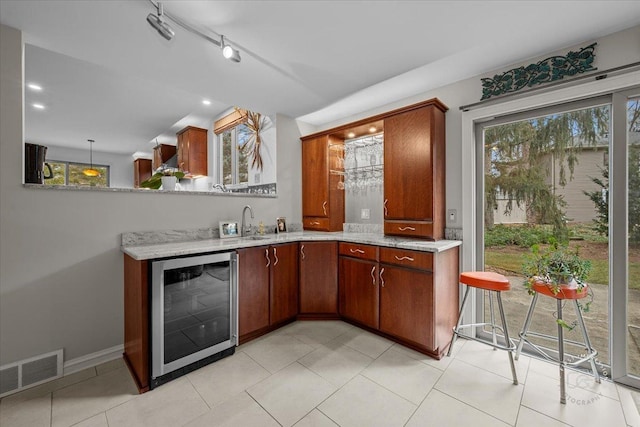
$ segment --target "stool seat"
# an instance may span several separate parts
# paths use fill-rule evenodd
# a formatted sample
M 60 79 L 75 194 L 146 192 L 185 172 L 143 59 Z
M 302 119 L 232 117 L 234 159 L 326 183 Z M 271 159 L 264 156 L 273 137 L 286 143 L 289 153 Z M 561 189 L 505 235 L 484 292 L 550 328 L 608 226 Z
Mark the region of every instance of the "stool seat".
M 510 290 L 510 282 L 506 277 L 498 273 L 481 271 L 469 271 L 460 274 L 460 283 L 465 284 L 466 288 L 460 309 L 456 326 L 453 328 L 451 341 L 448 349 L 447 356 L 451 356 L 453 347 L 458 336 L 463 335 L 461 330 L 468 328 L 475 329 L 479 327 L 490 326 L 492 334 L 492 342 L 489 343 L 478 337 L 473 333 L 466 338 L 486 343 L 496 349 L 506 350 L 508 354 L 514 385 L 518 385 L 518 381 L 512 352 L 516 351 L 516 344 L 510 339 L 501 296 L 501 292 Z M 476 288 L 487 292 L 490 309 L 490 322 L 474 323 L 462 324 L 463 316 L 468 299 L 471 292 L 471 288 Z M 493 305 L 492 294 L 495 294 L 497 300 L 502 326 L 502 328 L 496 324 Z M 496 330 L 501 331 L 504 336 L 504 344 L 498 342 Z
M 506 291 L 510 290 L 510 281 L 503 275 L 498 273 L 483 271 L 474 271 L 470 272 L 464 272 L 460 274 L 460 282 L 472 287 L 495 291 Z
M 588 294 L 588 285 L 585 284 L 579 291 L 576 282 L 565 285 L 561 285 L 557 293 L 554 293 L 553 286 L 541 280 L 538 280 L 533 283 L 532 288 L 535 292 L 560 300 L 576 300 L 585 298 Z

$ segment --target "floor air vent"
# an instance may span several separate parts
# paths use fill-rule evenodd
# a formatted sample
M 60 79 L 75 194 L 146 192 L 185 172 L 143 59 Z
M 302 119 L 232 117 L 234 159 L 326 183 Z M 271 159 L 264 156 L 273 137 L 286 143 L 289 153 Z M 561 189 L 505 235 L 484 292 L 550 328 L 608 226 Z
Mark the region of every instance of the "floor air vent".
M 63 372 L 63 350 L 61 349 L 56 351 L 37 356 L 0 367 L 0 398 L 31 387 L 61 377 Z

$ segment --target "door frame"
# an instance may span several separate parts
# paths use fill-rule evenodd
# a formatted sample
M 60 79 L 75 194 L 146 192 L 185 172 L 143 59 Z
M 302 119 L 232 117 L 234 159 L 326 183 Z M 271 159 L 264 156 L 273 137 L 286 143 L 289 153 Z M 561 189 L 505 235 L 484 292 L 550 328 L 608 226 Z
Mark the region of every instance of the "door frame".
M 462 140 L 461 153 L 470 153 L 461 159 L 462 187 L 462 230 L 463 242 L 461 254 L 461 271 L 472 271 L 482 269 L 482 237 L 483 233 L 482 210 L 482 202 L 483 192 L 478 195 L 478 188 L 483 188 L 477 173 L 482 168 L 481 137 L 477 135 L 477 124 L 491 120 L 497 117 L 539 109 L 628 90 L 636 86 L 640 78 L 640 71 L 633 71 L 602 79 L 565 87 L 478 108 L 462 112 Z M 620 339 L 619 335 L 622 321 L 626 330 L 626 291 L 622 298 L 625 309 L 624 319 L 620 320 L 621 313 L 609 321 L 613 332 L 610 336 L 610 344 L 615 339 L 615 347 L 611 344 L 611 363 L 618 368 L 624 367 L 625 373 L 621 374 L 617 368 L 611 376 L 617 381 L 636 387 L 640 386 L 640 382 L 637 378 L 626 375 L 626 360 L 623 366 L 617 366 L 621 357 L 620 352 Z M 616 256 L 616 264 L 610 263 L 610 282 L 624 280 L 626 276 L 627 258 L 620 257 L 620 237 L 616 235 L 616 240 L 611 244 L 610 257 Z M 464 316 L 475 321 L 481 313 L 478 308 L 482 303 L 473 293 L 472 304 L 467 305 Z M 615 182 L 610 178 L 612 199 L 622 197 L 626 204 L 626 186 L 621 187 L 620 182 Z M 626 137 L 623 151 L 619 149 L 610 155 L 610 160 L 620 165 L 626 153 Z M 622 291 L 610 294 L 610 304 L 620 301 Z M 609 309 L 610 315 L 615 312 L 610 305 Z M 618 130 L 616 138 L 622 138 Z M 610 144 L 613 151 L 614 138 Z M 611 272 L 618 268 L 617 275 Z M 626 181 L 626 168 L 624 168 L 624 177 Z M 620 127 L 615 122 L 612 126 Z M 613 221 L 620 221 L 616 216 Z M 616 209 L 621 208 L 616 203 Z

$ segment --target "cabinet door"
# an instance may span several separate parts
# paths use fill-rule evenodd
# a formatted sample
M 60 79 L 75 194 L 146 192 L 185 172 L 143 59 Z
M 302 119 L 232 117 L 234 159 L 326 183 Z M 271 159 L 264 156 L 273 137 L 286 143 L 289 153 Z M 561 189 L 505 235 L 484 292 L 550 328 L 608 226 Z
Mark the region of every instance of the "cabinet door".
M 424 107 L 386 118 L 384 122 L 384 195 L 385 199 L 384 210 L 385 219 L 423 220 L 433 220 L 433 198 L 432 155 L 431 147 L 432 139 L 432 110 L 436 107 Z
M 434 319 L 433 282 L 432 273 L 380 264 L 380 330 L 384 332 L 434 350 L 434 333 L 435 323 Z
M 194 127 L 187 127 L 177 134 L 178 140 L 178 167 L 183 171 L 192 175 L 208 175 L 207 156 L 207 130 Z
M 291 243 L 282 245 L 272 246 L 269 248 L 271 264 L 271 275 L 270 286 L 271 290 L 270 305 L 270 324 L 273 325 L 296 316 L 298 313 L 298 243 Z
M 239 306 L 239 333 L 240 337 L 265 327 L 269 326 L 269 265 L 270 261 L 268 257 L 269 251 L 269 247 L 258 247 L 238 250 L 239 270 L 238 294 Z
M 301 242 L 299 251 L 300 263 L 300 281 L 299 285 L 300 295 L 300 313 L 309 314 L 338 314 L 338 269 L 337 242 Z
M 134 162 L 134 188 L 139 188 L 140 183 L 150 178 L 152 174 L 151 167 L 152 161 L 148 159 L 136 159 Z
M 306 140 L 302 143 L 302 183 L 303 217 L 314 217 L 325 218 L 329 217 L 329 180 L 328 157 L 328 136 L 322 136 L 317 138 Z
M 378 276 L 377 272 L 378 264 L 375 262 L 366 261 L 345 257 L 340 257 L 339 274 L 340 314 L 345 317 L 349 318 L 370 327 L 378 329 L 379 324 L 379 303 Z

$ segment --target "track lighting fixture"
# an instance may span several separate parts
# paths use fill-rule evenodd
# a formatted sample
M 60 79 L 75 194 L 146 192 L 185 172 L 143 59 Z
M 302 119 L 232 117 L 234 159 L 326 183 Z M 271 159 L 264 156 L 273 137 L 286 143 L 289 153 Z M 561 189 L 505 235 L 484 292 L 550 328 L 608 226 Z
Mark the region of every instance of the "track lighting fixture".
M 161 36 L 168 40 L 171 40 L 175 34 L 174 30 L 170 27 L 168 23 L 163 20 L 163 7 L 161 2 L 158 2 L 156 6 L 157 12 L 157 16 L 151 13 L 147 16 L 147 20 L 153 28 L 155 28 Z
M 222 50 L 223 56 L 227 59 L 229 59 L 234 62 L 238 62 L 238 64 L 241 60 L 240 55 L 238 50 L 225 43 L 224 36 L 225 35 L 221 35 L 220 40 L 220 46 Z
M 220 35 L 220 40 L 217 40 L 205 34 L 178 18 L 167 13 L 164 13 L 162 3 L 160 2 L 154 3 L 153 0 L 148 0 L 157 10 L 157 15 L 151 13 L 147 16 L 147 20 L 154 29 L 167 40 L 171 40 L 176 33 L 163 18 L 173 21 L 176 24 L 188 31 L 206 40 L 220 48 L 225 58 L 237 63 L 241 61 L 239 50 L 234 48 L 226 43 L 223 35 Z

